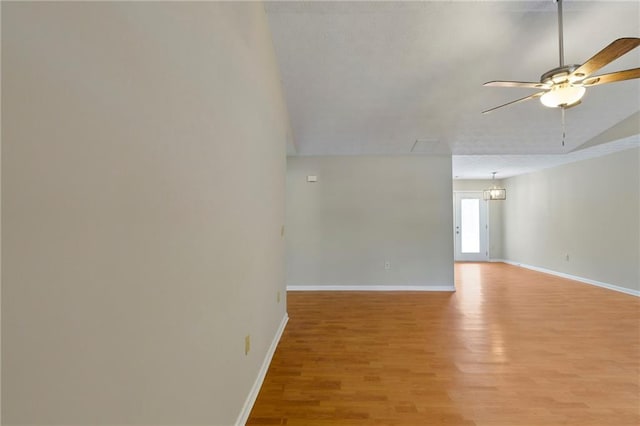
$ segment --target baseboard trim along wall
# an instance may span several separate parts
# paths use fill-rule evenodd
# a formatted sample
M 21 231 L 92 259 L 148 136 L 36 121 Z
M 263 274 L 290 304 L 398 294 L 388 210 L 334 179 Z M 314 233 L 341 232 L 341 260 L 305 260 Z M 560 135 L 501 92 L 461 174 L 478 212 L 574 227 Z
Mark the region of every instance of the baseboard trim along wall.
M 455 285 L 450 285 L 428 286 L 426 285 L 287 285 L 287 291 L 430 291 L 455 292 Z
M 285 316 L 284 316 L 265 357 L 256 379 L 241 411 L 236 422 L 236 426 L 244 426 L 247 422 L 252 409 L 262 385 L 276 349 L 289 319 L 288 315 L 285 312 Z
M 635 296 L 640 298 L 640 291 L 618 286 L 611 284 L 573 275 L 555 271 L 539 267 L 503 259 L 498 261 L 508 264 L 552 275 L 596 286 L 615 291 Z

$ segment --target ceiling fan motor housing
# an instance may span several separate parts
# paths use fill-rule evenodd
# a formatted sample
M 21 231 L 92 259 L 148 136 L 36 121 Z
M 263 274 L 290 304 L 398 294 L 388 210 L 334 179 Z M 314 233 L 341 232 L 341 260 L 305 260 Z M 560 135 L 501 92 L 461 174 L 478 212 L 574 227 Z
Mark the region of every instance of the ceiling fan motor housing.
M 554 84 L 561 84 L 559 83 L 569 82 L 569 75 L 574 71 L 580 67 L 580 65 L 574 64 L 555 68 L 548 71 L 541 75 L 540 80 L 542 84 L 546 86 L 550 86 Z M 571 83 L 579 81 L 584 77 L 584 75 L 576 74 L 577 79 Z

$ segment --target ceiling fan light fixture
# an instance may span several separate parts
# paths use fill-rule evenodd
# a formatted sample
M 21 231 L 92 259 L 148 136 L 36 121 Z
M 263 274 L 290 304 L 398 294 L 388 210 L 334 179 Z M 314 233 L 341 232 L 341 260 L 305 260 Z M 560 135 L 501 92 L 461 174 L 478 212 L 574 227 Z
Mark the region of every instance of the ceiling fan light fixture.
M 585 87 L 577 86 L 567 83 L 567 84 L 556 85 L 547 92 L 543 94 L 540 98 L 541 103 L 545 106 L 553 108 L 570 106 L 580 101 L 586 91 Z

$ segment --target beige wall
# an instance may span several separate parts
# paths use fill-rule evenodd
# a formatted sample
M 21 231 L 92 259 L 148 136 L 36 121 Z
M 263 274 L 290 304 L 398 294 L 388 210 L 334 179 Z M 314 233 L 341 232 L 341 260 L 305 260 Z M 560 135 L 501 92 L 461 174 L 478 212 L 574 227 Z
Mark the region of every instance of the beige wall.
M 287 179 L 287 284 L 295 286 L 324 286 L 331 285 L 352 286 L 371 285 L 394 286 L 421 286 L 432 287 L 453 285 L 452 193 L 451 180 L 451 160 L 450 156 L 434 157 L 289 157 Z M 307 175 L 317 175 L 318 183 L 306 183 Z M 385 261 L 390 261 L 391 269 L 385 270 Z
M 228 425 L 235 422 L 254 382 L 268 348 L 285 313 L 285 299 L 278 304 L 275 295 L 284 289 L 284 244 L 280 231 L 284 221 L 285 145 L 289 126 L 263 5 L 256 3 L 2 3 L 2 190 L 2 388 L 3 424 L 133 424 Z M 244 355 L 244 335 L 252 335 L 252 352 Z
M 511 178 L 504 180 L 508 195 L 504 207 L 504 257 L 508 260 L 580 277 L 634 290 L 640 290 L 640 149 L 636 148 L 602 157 L 569 164 L 539 172 Z
M 487 201 L 488 205 L 489 239 L 489 259 L 501 260 L 503 256 L 503 252 L 502 248 L 503 242 L 502 230 L 503 226 L 503 207 L 504 201 L 499 200 Z M 494 185 L 503 186 L 503 181 L 496 179 L 495 181 L 491 180 L 463 180 L 457 179 L 453 181 L 453 191 L 474 191 L 478 192 L 490 188 Z

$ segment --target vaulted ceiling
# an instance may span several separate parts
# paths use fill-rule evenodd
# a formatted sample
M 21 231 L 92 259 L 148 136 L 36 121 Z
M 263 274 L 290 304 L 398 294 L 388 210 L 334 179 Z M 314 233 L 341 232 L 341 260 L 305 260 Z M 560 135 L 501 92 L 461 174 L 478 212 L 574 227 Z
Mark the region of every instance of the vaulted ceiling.
M 492 80 L 539 81 L 541 74 L 559 65 L 556 3 L 552 0 L 535 1 L 499 1 L 351 2 L 265 2 L 292 124 L 296 155 L 403 155 L 454 154 L 454 175 L 464 178 L 488 178 L 496 170 L 504 177 L 640 145 L 640 79 L 590 87 L 580 105 L 566 111 L 566 141 L 563 147 L 561 110 L 543 107 L 538 100 L 524 102 L 483 115 L 482 111 L 533 93 L 533 89 L 496 88 L 482 87 L 483 83 Z M 581 64 L 616 38 L 640 36 L 640 2 L 595 2 L 564 0 L 564 37 L 565 63 Z M 599 70 L 596 74 L 640 67 L 640 47 Z

